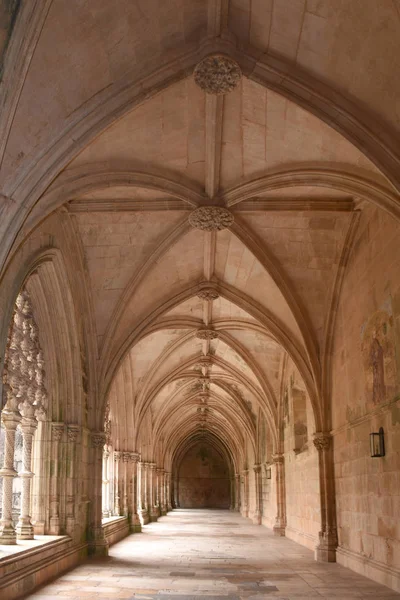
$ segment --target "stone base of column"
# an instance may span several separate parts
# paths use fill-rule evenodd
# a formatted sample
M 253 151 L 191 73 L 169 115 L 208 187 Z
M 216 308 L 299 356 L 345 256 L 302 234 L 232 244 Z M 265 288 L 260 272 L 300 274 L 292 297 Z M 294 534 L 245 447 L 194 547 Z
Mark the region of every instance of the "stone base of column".
M 167 515 L 167 508 L 165 505 L 161 507 L 161 516 L 163 516 Z
M 29 517 L 27 518 L 20 518 L 17 525 L 16 529 L 17 539 L 20 540 L 30 540 L 34 539 L 34 529 Z
M 319 562 L 336 562 L 337 538 L 336 533 L 328 534 L 320 531 L 319 538 L 319 543 L 315 549 L 315 560 Z
M 50 518 L 49 529 L 49 535 L 60 535 L 60 521 L 59 517 L 52 517 Z
M 147 510 L 139 510 L 138 513 L 141 526 L 148 524 L 150 521 L 150 519 L 149 514 Z
M 168 512 L 173 510 L 172 504 L 170 502 L 167 507 L 167 510 Z M 178 504 L 176 508 L 179 508 L 179 504 Z
M 259 525 L 261 525 L 261 515 L 260 511 L 256 510 L 253 515 L 253 516 L 252 520 L 254 524 Z
M 104 532 L 102 527 L 91 531 L 91 538 L 88 542 L 88 551 L 89 555 L 99 557 L 107 557 L 108 555 L 109 546 L 104 536 Z
M 243 513 L 242 514 L 244 518 L 248 518 L 249 514 L 248 507 L 245 506 L 243 509 Z
M 17 542 L 16 532 L 12 524 L 1 524 L 0 527 L 0 544 L 3 545 L 15 545 Z
M 284 537 L 285 535 L 285 526 L 275 525 L 274 524 L 273 531 L 274 535 Z
M 136 512 L 136 514 L 132 514 L 130 525 L 130 532 L 133 533 L 139 533 L 142 531 L 142 527 L 139 516 Z
M 158 518 L 160 515 L 158 507 L 152 507 L 150 510 L 150 516 L 149 514 L 150 520 L 151 522 L 155 522 L 159 519 Z

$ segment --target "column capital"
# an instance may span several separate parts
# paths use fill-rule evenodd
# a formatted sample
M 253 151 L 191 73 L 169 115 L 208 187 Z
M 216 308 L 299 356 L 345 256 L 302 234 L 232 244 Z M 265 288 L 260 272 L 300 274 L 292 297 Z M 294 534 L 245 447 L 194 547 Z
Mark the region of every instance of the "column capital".
M 52 422 L 51 424 L 52 438 L 54 441 L 60 441 L 64 432 L 65 426 L 65 424 L 61 422 Z
M 67 437 L 69 442 L 75 443 L 78 437 L 80 430 L 80 426 L 76 424 L 68 424 L 67 427 Z
M 254 473 L 259 474 L 261 471 L 261 465 L 259 464 L 255 464 L 253 467 L 253 469 Z
M 150 470 L 154 470 L 152 471 L 156 470 L 157 465 L 155 464 L 157 463 L 148 463 Z
M 103 448 L 106 442 L 106 434 L 103 432 L 91 432 L 91 444 L 93 448 Z
M 23 433 L 26 434 L 34 435 L 35 432 L 38 426 L 38 423 L 35 417 L 23 417 L 20 423 L 20 428 Z
M 1 421 L 3 425 L 5 430 L 16 430 L 18 425 L 21 421 L 22 418 L 19 412 L 8 409 L 4 407 L 1 413 Z
M 314 434 L 313 441 L 314 445 L 319 452 L 327 451 L 330 447 L 331 445 L 332 437 L 330 433 L 324 432 L 317 432 Z
M 130 452 L 130 461 L 131 461 L 135 463 L 139 463 L 140 461 L 140 454 L 135 452 Z
M 122 456 L 122 452 L 120 451 L 114 451 L 114 460 L 118 462 L 120 460 Z
M 122 454 L 123 462 L 125 463 L 129 462 L 130 458 L 130 452 L 123 452 Z
M 271 457 L 274 464 L 283 464 L 284 462 L 284 454 L 282 453 L 276 453 L 271 455 Z

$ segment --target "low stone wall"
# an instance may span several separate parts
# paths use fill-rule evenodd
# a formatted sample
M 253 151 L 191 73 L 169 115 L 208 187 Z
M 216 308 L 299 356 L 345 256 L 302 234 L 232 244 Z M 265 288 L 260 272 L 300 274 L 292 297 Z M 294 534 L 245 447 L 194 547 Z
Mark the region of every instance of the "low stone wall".
M 124 517 L 116 517 L 105 520 L 102 525 L 107 543 L 111 546 L 125 537 L 130 534 L 128 518 Z
M 83 558 L 87 556 L 87 543 L 76 545 L 68 536 L 63 536 L 35 547 L 28 547 L 9 556 L 0 557 L 0 599 L 5 600 L 13 600 L 25 596 L 39 586 L 58 576 L 62 573 L 72 568 Z
M 400 593 L 400 570 L 392 568 L 380 562 L 370 558 L 364 557 L 357 553 L 350 550 L 339 547 L 336 553 L 337 562 L 347 568 L 351 569 L 364 576 L 390 588 Z

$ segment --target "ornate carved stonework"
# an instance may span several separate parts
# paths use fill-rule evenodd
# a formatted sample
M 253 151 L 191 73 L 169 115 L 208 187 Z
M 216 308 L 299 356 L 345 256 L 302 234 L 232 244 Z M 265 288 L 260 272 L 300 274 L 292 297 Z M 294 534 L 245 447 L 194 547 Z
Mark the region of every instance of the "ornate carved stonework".
M 60 441 L 62 437 L 64 430 L 64 424 L 52 423 L 51 428 L 52 426 L 52 436 L 53 440 L 58 441 Z
M 219 298 L 219 294 L 218 291 L 211 287 L 205 287 L 198 291 L 197 296 L 201 299 L 211 301 L 215 300 Z
M 92 447 L 95 448 L 102 448 L 106 442 L 106 435 L 102 432 L 98 432 L 96 433 L 92 433 L 91 435 Z
M 226 56 L 219 54 L 204 58 L 197 66 L 194 71 L 194 78 L 197 85 L 207 93 L 215 95 L 223 95 L 232 91 L 237 87 L 242 75 L 239 65 L 232 59 Z
M 314 445 L 317 449 L 320 452 L 325 451 L 329 449 L 331 440 L 331 436 L 328 434 L 317 433 L 314 438 L 313 441 Z
M 138 463 L 140 460 L 140 455 L 139 453 L 131 452 L 130 455 L 130 460 L 133 462 Z
M 284 455 L 282 454 L 273 454 L 271 458 L 272 458 L 273 463 L 283 463 L 284 461 Z
M 189 215 L 189 222 L 192 227 L 195 228 L 206 231 L 219 231 L 231 226 L 234 220 L 233 214 L 227 209 L 223 207 L 213 206 L 204 206 L 196 209 Z
M 261 471 L 261 465 L 259 464 L 257 464 L 253 466 L 253 469 L 254 473 L 259 474 Z
M 123 452 L 123 462 L 129 462 L 130 458 L 130 453 L 128 452 Z
M 73 443 L 76 442 L 79 433 L 80 427 L 77 425 L 68 425 L 67 429 L 67 433 L 68 441 Z
M 205 328 L 201 328 L 197 330 L 196 335 L 197 338 L 203 340 L 210 340 L 218 338 L 218 332 L 212 329 Z
M 120 461 L 120 460 L 122 456 L 122 452 L 118 451 L 115 451 L 114 454 L 114 458 L 116 462 Z

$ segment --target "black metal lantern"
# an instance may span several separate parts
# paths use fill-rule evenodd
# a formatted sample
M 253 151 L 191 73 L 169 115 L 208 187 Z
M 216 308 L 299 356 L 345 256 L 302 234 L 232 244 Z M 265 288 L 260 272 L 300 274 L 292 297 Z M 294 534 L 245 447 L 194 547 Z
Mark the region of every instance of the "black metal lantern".
M 370 445 L 371 457 L 385 457 L 384 430 L 380 426 L 379 433 L 370 433 Z

